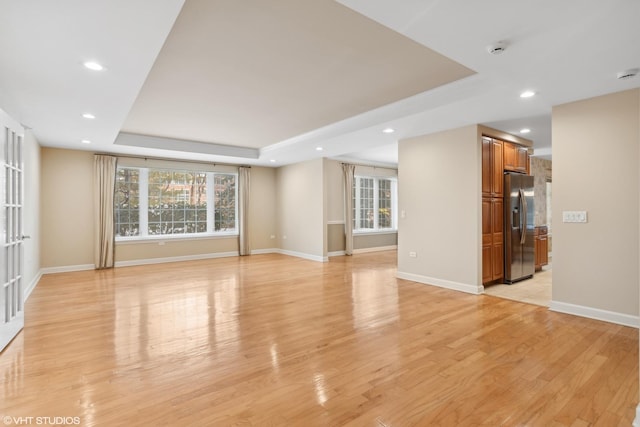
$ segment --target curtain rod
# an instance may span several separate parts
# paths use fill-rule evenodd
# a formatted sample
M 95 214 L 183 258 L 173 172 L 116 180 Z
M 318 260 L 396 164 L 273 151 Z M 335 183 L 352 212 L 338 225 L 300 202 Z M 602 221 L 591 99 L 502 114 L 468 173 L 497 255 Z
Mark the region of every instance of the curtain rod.
M 378 166 L 366 164 L 348 162 L 344 161 L 340 161 L 340 164 L 350 164 L 356 166 L 368 167 L 376 169 L 385 169 L 389 170 L 398 171 L 398 170 L 399 169 L 390 167 L 382 166 Z
M 103 155 L 114 156 L 118 158 L 126 158 L 137 159 L 150 160 L 169 161 L 189 163 L 203 164 L 217 166 L 227 166 L 240 167 L 251 168 L 251 165 L 243 165 L 226 163 L 216 162 L 211 162 L 195 160 L 175 159 L 170 158 L 149 156 L 131 155 L 122 155 L 110 153 L 94 153 L 98 155 Z

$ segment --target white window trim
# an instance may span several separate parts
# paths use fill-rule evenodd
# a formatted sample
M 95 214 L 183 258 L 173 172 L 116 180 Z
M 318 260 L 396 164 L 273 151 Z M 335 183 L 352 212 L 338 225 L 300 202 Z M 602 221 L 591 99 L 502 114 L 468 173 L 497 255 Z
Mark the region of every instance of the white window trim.
M 397 197 L 397 177 L 389 176 L 382 176 L 354 175 L 355 197 L 354 204 L 355 210 L 354 221 L 356 225 L 359 224 L 360 202 L 359 194 L 360 186 L 360 178 L 373 179 L 374 187 L 374 225 L 377 227 L 372 229 L 364 228 L 357 228 L 354 224 L 353 235 L 360 235 L 383 234 L 390 234 L 397 233 Z M 392 200 L 392 223 L 390 228 L 377 228 L 379 217 L 379 180 L 391 180 Z
M 174 241 L 181 240 L 194 240 L 224 238 L 236 237 L 239 235 L 238 224 L 238 174 L 230 172 L 206 172 L 207 190 L 211 189 L 213 191 L 207 191 L 207 232 L 203 233 L 193 233 L 150 235 L 148 234 L 148 215 L 142 214 L 148 212 L 148 178 L 150 169 L 159 170 L 166 170 L 162 168 L 151 168 L 122 166 L 125 169 L 134 169 L 139 171 L 139 176 L 138 181 L 139 187 L 138 191 L 139 195 L 139 229 L 141 234 L 137 236 L 116 236 L 115 241 L 120 244 L 146 243 L 152 241 L 157 241 L 170 240 Z M 236 230 L 214 232 L 215 226 L 215 184 L 214 175 L 233 175 L 235 178 L 235 184 L 234 189 Z M 184 169 L 183 172 L 203 172 L 195 170 Z

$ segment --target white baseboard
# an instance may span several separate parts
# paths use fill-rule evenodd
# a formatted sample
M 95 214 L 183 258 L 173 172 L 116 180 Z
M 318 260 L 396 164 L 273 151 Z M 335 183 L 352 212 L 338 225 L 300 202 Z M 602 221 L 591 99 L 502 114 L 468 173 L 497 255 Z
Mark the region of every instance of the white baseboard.
M 590 307 L 555 301 L 551 301 L 549 308 L 552 311 L 564 313 L 608 322 L 636 328 L 640 327 L 640 321 L 639 317 L 621 313 L 604 310 Z
M 439 287 L 463 292 L 473 294 L 481 294 L 485 291 L 483 285 L 478 286 L 456 282 L 424 276 L 411 273 L 401 272 L 397 272 L 396 277 L 402 279 Z
M 636 408 L 636 415 L 634 420 L 632 424 L 633 427 L 640 427 L 640 403 Z
M 354 249 L 353 252 L 355 254 L 368 253 L 373 252 L 386 251 L 393 250 L 397 250 L 397 245 L 391 245 L 387 246 L 375 247 L 368 248 Z
M 232 252 L 224 252 L 203 254 L 183 256 L 156 258 L 125 261 L 119 261 L 115 263 L 115 267 L 123 267 L 154 264 L 173 262 L 189 261 L 198 260 L 219 258 L 239 256 L 238 251 Z
M 344 256 L 345 255 L 345 251 L 344 250 L 340 251 L 328 252 L 328 257 Z
M 278 248 L 268 248 L 266 249 L 259 249 L 251 250 L 251 255 L 265 254 L 280 253 Z
M 25 303 L 39 282 L 43 274 L 41 269 L 37 274 L 35 278 L 29 283 L 27 287 L 24 291 L 24 294 L 23 296 Z
M 95 264 L 85 264 L 83 265 L 78 265 L 64 266 L 56 267 L 42 268 L 40 271 L 43 276 L 45 274 L 62 273 L 80 271 L 95 270 Z
M 279 248 L 278 253 L 285 255 L 287 255 L 301 258 L 314 261 L 323 262 L 328 262 L 328 256 L 321 256 L 303 253 L 300 252 L 281 249 L 280 250 Z

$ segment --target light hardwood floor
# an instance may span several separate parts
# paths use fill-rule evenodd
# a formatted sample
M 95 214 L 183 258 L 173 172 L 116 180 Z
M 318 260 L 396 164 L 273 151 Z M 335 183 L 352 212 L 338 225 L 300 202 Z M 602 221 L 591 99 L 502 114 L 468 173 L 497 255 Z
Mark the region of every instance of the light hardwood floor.
M 631 425 L 638 400 L 638 331 L 632 328 L 551 312 L 545 308 L 484 295 L 476 296 L 396 279 L 395 251 L 333 258 L 326 264 L 279 255 L 267 255 L 46 275 L 27 302 L 25 329 L 0 356 L 2 380 L 0 416 L 23 417 L 77 417 L 82 426 L 217 426 L 240 425 L 301 426 L 512 426 L 535 425 L 544 426 Z

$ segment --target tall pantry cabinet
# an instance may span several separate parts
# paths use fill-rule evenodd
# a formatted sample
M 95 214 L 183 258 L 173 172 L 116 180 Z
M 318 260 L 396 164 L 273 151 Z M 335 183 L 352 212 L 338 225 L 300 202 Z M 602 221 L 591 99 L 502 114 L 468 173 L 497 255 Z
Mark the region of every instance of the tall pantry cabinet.
M 503 141 L 483 136 L 482 141 L 482 258 L 483 284 L 498 280 L 503 278 L 504 264 L 503 221 L 503 173 L 504 169 L 503 158 Z

